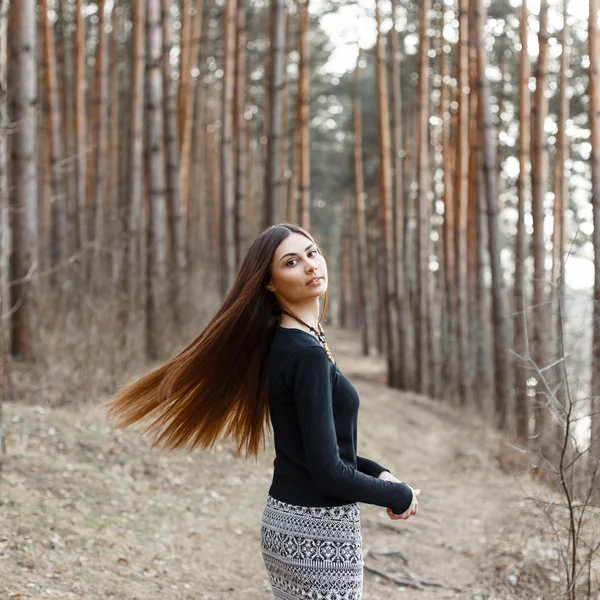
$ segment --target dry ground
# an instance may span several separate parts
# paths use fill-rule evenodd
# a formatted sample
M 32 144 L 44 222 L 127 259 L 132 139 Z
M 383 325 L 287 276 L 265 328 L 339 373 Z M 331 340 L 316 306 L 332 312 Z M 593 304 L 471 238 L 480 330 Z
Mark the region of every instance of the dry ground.
M 229 443 L 220 444 L 214 452 L 169 455 L 150 450 L 137 431 L 113 432 L 97 404 L 83 403 L 73 407 L 47 408 L 40 399 L 24 398 L 24 402 L 6 405 L 7 453 L 0 496 L 0 599 L 63 598 L 149 600 L 267 600 L 271 597 L 259 546 L 259 523 L 272 472 L 272 448 L 255 461 L 236 460 Z M 476 420 L 431 400 L 391 390 L 382 385 L 383 364 L 380 359 L 359 357 L 356 335 L 338 331 L 330 334 L 332 348 L 341 368 L 360 392 L 359 452 L 382 463 L 400 478 L 421 489 L 419 515 L 406 521 L 391 521 L 380 507 L 361 505 L 365 561 L 365 600 L 385 599 L 500 598 L 552 598 L 551 584 L 561 576 L 547 520 L 525 496 L 545 494 L 546 490 L 524 473 L 507 472 L 506 465 L 511 462 L 508 444 Z M 372 570 L 376 570 L 411 584 L 403 586 Z

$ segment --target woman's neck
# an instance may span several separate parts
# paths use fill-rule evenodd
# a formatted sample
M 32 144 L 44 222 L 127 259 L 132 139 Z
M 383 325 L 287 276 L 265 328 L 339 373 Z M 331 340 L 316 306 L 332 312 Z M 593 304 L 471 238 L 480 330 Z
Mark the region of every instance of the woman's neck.
M 285 305 L 282 307 L 294 315 L 301 319 L 307 324 L 318 330 L 319 306 L 317 298 L 315 302 L 307 303 L 300 305 Z M 281 327 L 307 329 L 304 325 L 292 317 L 282 312 L 280 323 Z

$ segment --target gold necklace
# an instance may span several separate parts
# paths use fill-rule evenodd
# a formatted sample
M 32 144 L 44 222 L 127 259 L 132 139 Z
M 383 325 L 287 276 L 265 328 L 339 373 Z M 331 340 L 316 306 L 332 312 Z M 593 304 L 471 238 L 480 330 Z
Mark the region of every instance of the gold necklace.
M 287 310 L 281 307 L 281 312 L 286 314 L 302 324 L 309 329 L 312 334 L 318 339 L 325 351 L 327 355 L 330 362 L 335 365 L 336 362 L 326 342 L 325 334 L 323 330 L 320 322 L 318 323 L 319 331 L 305 322 L 301 319 Z

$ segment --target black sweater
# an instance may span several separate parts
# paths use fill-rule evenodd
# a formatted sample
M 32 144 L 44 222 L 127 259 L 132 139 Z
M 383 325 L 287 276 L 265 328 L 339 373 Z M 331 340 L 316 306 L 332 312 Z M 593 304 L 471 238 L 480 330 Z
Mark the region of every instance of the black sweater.
M 274 337 L 268 361 L 268 380 L 270 400 L 270 411 L 276 455 L 273 478 L 269 493 L 275 499 L 292 504 L 306 506 L 334 506 L 354 502 L 361 502 L 391 508 L 396 515 L 405 512 L 412 502 L 412 490 L 405 484 L 378 479 L 379 474 L 386 469 L 371 460 L 357 456 L 357 423 L 359 404 L 358 393 L 336 365 L 330 363 L 325 351 L 313 335 L 299 329 L 284 328 L 279 326 Z

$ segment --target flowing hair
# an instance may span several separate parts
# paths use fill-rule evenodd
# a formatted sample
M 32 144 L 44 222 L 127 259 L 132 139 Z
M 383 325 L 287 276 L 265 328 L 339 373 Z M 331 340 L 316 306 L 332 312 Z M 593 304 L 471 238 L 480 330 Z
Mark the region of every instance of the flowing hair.
M 257 456 L 261 443 L 264 450 L 265 434 L 269 426 L 269 413 L 267 369 L 270 346 L 281 316 L 281 310 L 274 294 L 265 288 L 271 278 L 271 262 L 275 250 L 283 240 L 293 232 L 303 235 L 316 245 L 315 240 L 305 229 L 293 224 L 285 223 L 269 227 L 256 238 L 247 251 L 232 287 L 218 311 L 199 335 L 176 356 L 121 389 L 103 405 L 115 427 L 121 429 L 142 421 L 151 421 L 142 434 L 154 433 L 153 447 L 158 446 L 167 451 L 182 449 L 211 448 L 222 432 L 237 443 L 236 455 Z M 327 296 L 325 292 L 319 320 L 323 318 L 327 304 Z

